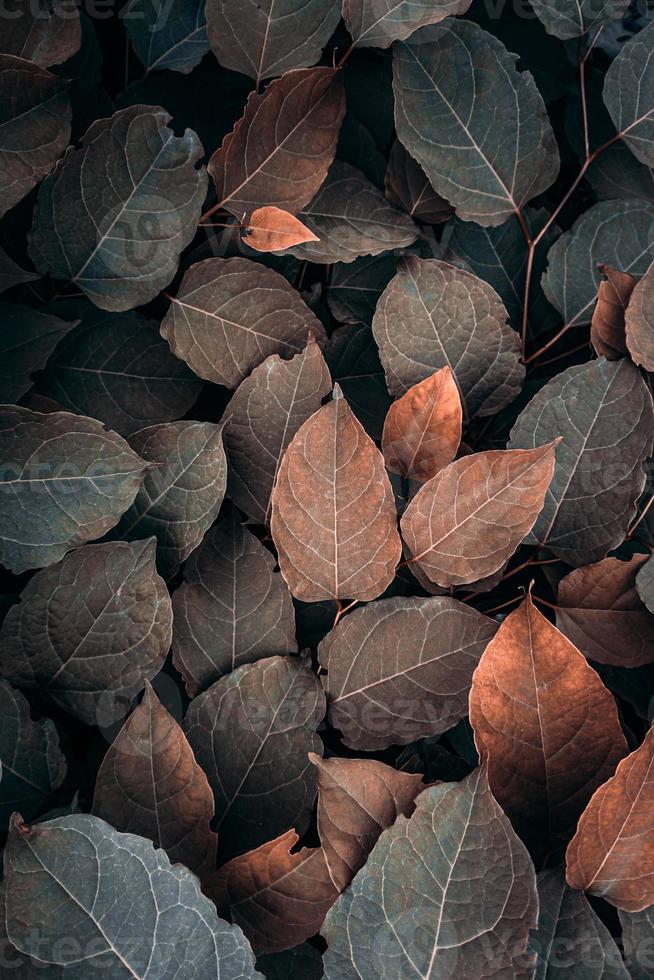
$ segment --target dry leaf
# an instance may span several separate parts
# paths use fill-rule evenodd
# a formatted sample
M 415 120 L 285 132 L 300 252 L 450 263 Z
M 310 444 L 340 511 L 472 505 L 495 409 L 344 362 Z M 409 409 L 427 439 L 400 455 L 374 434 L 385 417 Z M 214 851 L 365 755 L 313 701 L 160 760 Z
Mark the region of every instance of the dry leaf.
M 633 289 L 625 317 L 626 344 L 632 359 L 636 365 L 641 365 L 648 371 L 654 371 L 654 263 L 649 268 Z
M 591 323 L 591 342 L 597 354 L 611 360 L 619 359 L 627 353 L 625 338 L 625 313 L 632 293 L 637 281 L 633 276 L 602 264 L 599 269 L 605 277 L 599 284 L 597 300 Z
M 266 252 L 283 250 L 308 241 L 318 241 L 318 237 L 298 219 L 282 209 L 272 206 L 255 209 L 248 221 L 246 243 L 249 247 L 261 252 Z

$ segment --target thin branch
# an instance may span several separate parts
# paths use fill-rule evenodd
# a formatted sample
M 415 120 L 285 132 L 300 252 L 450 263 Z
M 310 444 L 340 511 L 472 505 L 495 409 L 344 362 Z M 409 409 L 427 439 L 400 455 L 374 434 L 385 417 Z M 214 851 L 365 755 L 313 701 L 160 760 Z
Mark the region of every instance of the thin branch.
M 334 629 L 342 617 L 354 607 L 358 604 L 359 600 L 355 600 L 344 606 L 341 600 L 337 600 L 337 609 L 333 624 L 331 629 Z
M 629 528 L 626 536 L 626 540 L 629 540 L 638 526 L 643 520 L 654 503 L 654 495 L 652 495 L 640 514 Z

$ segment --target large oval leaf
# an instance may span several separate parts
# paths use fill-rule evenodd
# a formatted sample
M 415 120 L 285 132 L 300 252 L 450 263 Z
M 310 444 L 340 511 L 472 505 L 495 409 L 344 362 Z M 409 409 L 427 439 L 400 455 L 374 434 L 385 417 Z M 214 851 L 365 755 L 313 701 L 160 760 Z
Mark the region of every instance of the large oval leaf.
M 325 701 L 319 681 L 308 665 L 293 657 L 274 657 L 235 669 L 192 701 L 183 726 L 198 761 L 207 774 L 216 802 L 216 826 L 219 833 L 222 859 L 260 845 L 292 825 L 302 834 L 308 825 L 316 793 L 315 777 L 306 753 L 323 751 L 316 730 L 325 713 Z
M 172 613 L 169 595 L 154 566 L 155 542 L 151 539 L 130 544 L 120 542 L 89 545 L 72 553 L 57 565 L 39 572 L 26 585 L 19 603 L 10 609 L 1 627 L 0 673 L 19 686 L 38 689 L 70 713 L 90 725 L 105 726 L 125 716 L 134 697 L 161 668 L 171 643 Z
M 402 816 L 381 835 L 365 866 L 329 912 L 322 932 L 329 945 L 325 957 L 326 980 L 385 980 L 390 977 L 480 977 L 494 975 L 510 978 L 527 977 L 534 966 L 527 948 L 530 927 L 536 926 L 538 907 L 535 873 L 529 855 L 489 790 L 486 772 L 480 768 L 460 783 L 446 783 L 425 790 L 416 800 L 416 810 L 408 820 Z
M 161 332 L 175 355 L 185 360 L 198 376 L 233 389 L 272 353 L 288 356 L 304 349 L 309 333 L 321 339 L 325 336 L 322 324 L 280 273 L 245 258 L 234 257 L 228 259 L 212 258 L 193 265 L 186 273 L 161 326 Z
M 181 360 L 172 355 L 155 322 L 131 311 L 123 314 L 107 314 L 88 304 L 80 309 L 81 323 L 57 346 L 37 389 L 71 411 L 96 418 L 126 437 L 147 426 L 180 418 L 193 406 L 203 385 Z
M 146 681 L 144 699 L 127 720 L 104 757 L 96 778 L 92 810 L 94 816 L 104 819 L 117 830 L 146 837 L 165 850 L 172 863 L 183 864 L 199 876 L 210 874 L 215 870 L 217 839 L 210 826 L 214 811 L 213 796 L 205 774 L 197 764 L 182 729 L 159 701 L 150 684 Z
M 364 600 L 374 599 L 384 591 L 393 579 L 401 551 L 393 494 L 380 453 L 354 416 L 337 385 L 333 399 L 303 424 L 288 447 L 279 469 L 272 497 L 271 532 L 278 552 L 281 571 L 293 595 L 304 601 L 346 598 Z
M 644 274 L 651 262 L 654 251 L 654 203 L 634 199 L 602 201 L 585 212 L 575 223 L 549 250 L 547 270 L 541 280 L 544 293 L 569 325 L 586 326 L 590 324 L 601 278 L 601 265 L 608 265 L 637 277 Z
M 209 49 L 204 4 L 201 0 L 168 0 L 164 5 L 157 0 L 129 0 L 125 16 L 125 27 L 134 51 L 148 72 L 166 69 L 177 71 L 187 74 L 200 62 Z
M 613 697 L 579 651 L 534 606 L 529 596 L 506 618 L 484 652 L 474 674 L 470 694 L 470 720 L 480 758 L 487 760 L 489 781 L 493 794 L 523 836 L 542 848 L 546 842 L 571 832 L 594 790 L 610 776 L 627 749 Z
M 405 511 L 401 523 L 403 537 L 412 559 L 432 583 L 444 587 L 468 584 L 487 577 L 501 568 L 533 527 L 541 510 L 553 475 L 556 440 L 529 450 L 481 452 L 464 457 L 450 464 L 422 486 Z
M 0 736 L 0 829 L 4 830 L 8 827 L 11 814 L 19 810 L 31 819 L 51 793 L 59 787 L 65 778 L 67 767 L 54 723 L 50 719 L 32 720 L 28 701 L 20 691 L 14 688 L 6 680 L 0 680 L 0 715 L 3 720 Z
M 68 83 L 33 63 L 10 55 L 0 54 L 0 217 L 21 200 L 51 169 L 68 144 L 70 136 L 71 108 L 68 92 Z
M 312 199 L 323 182 L 335 154 L 338 135 L 345 110 L 345 102 L 342 73 L 336 69 L 318 67 L 291 71 L 270 84 L 262 95 L 254 92 L 249 97 L 244 114 L 210 160 L 208 169 L 214 180 L 219 204 L 240 218 L 259 207 L 275 205 L 291 213 L 297 213 Z
M 319 263 L 350 262 L 363 255 L 377 255 L 383 252 L 411 245 L 417 237 L 418 230 L 411 218 L 390 204 L 379 189 L 358 170 L 347 163 L 335 161 L 317 195 L 299 215 L 303 223 L 313 232 L 317 239 L 293 247 L 289 251 L 299 259 Z
M 200 894 L 198 879 L 181 865 L 171 865 L 166 853 L 141 837 L 117 832 L 101 819 L 79 813 L 27 828 L 18 817 L 11 831 L 5 852 L 7 938 L 22 952 L 37 957 L 39 964 L 55 964 L 63 968 L 62 976 L 92 976 L 97 970 L 117 978 L 156 976 L 160 980 L 263 980 L 255 968 L 253 954 L 240 929 L 218 918 L 210 901 Z
M 571 887 L 585 890 L 628 912 L 639 912 L 654 904 L 654 829 L 651 818 L 654 795 L 654 729 L 650 728 L 641 745 L 619 763 L 614 775 L 596 791 L 579 821 L 577 831 L 566 851 L 566 878 Z
M 0 483 L 0 563 L 17 572 L 54 563 L 69 550 L 91 539 L 99 537 L 115 525 L 137 494 L 146 466 L 121 437 L 107 430 L 96 420 L 61 412 L 45 415 L 24 408 L 5 406 L 0 409 L 0 458 L 4 461 Z
M 398 396 L 442 367 L 449 366 L 457 382 L 467 417 L 494 414 L 511 401 L 520 391 L 525 371 L 520 361 L 520 343 L 518 334 L 508 326 L 506 309 L 492 287 L 471 273 L 437 260 L 424 260 L 408 255 L 399 263 L 397 272 L 380 297 L 373 320 L 373 328 L 390 391 Z
M 270 517 L 270 500 L 278 469 L 285 450 L 300 427 L 319 407 L 332 388 L 329 371 L 316 341 L 310 337 L 305 350 L 288 360 L 283 360 L 276 354 L 271 355 L 241 383 L 229 403 L 223 435 L 228 462 L 228 494 L 239 508 L 260 524 L 268 524 Z
M 471 0 L 343 0 L 343 17 L 356 47 L 369 47 L 388 48 L 395 40 L 404 40 L 421 27 L 439 22 L 448 17 L 465 13 L 470 5 Z
M 459 217 L 486 225 L 499 225 L 535 196 L 549 188 L 559 172 L 559 155 L 542 98 L 529 72 L 518 72 L 515 63 L 518 57 L 508 52 L 500 40 L 471 22 L 451 19 L 442 24 L 423 28 L 409 40 L 395 45 L 393 59 L 396 127 L 399 139 L 422 167 L 435 190 L 455 207 Z M 487 84 L 492 74 L 493 84 Z
M 81 41 L 81 26 L 78 8 L 74 0 L 30 0 L 29 4 L 6 9 L 2 35 L 2 48 L 3 52 L 25 59 L 46 68 L 59 64 L 69 59 L 79 50 Z
M 199 549 L 191 556 L 184 570 L 184 582 L 173 594 L 174 625 L 173 656 L 175 666 L 183 676 L 188 693 L 192 697 L 221 677 L 238 667 L 272 655 L 297 652 L 294 612 L 290 594 L 279 572 L 275 571 L 276 562 L 271 554 L 241 522 L 236 510 L 232 509 L 208 533 Z
M 511 433 L 510 447 L 529 450 L 556 436 L 563 439 L 557 450 L 554 474 L 530 539 L 547 547 L 570 564 L 581 565 L 599 560 L 621 543 L 636 511 L 636 504 L 645 484 L 644 460 L 651 454 L 654 435 L 654 414 L 650 392 L 637 369 L 627 360 L 610 362 L 601 359 L 568 368 L 544 386 L 521 413 Z
M 531 0 L 534 11 L 545 27 L 548 33 L 562 39 L 578 38 L 603 25 L 623 17 L 629 5 L 629 0 Z
M 341 620 L 319 645 L 320 664 L 328 673 L 321 678 L 327 695 L 329 718 L 332 725 L 340 730 L 345 744 L 357 750 L 379 750 L 393 744 L 406 744 L 425 736 L 441 733 L 455 726 L 467 713 L 469 689 L 473 673 L 486 645 L 496 632 L 497 624 L 477 611 L 451 598 L 397 598 L 386 599 L 353 611 Z
M 150 301 L 175 275 L 181 251 L 194 237 L 208 182 L 204 170 L 195 168 L 204 150 L 192 129 L 177 138 L 167 124 L 171 118 L 161 107 L 135 106 L 116 112 L 111 118 L 98 120 L 87 131 L 79 148 L 70 148 L 51 176 L 41 185 L 29 251 L 39 272 L 75 282 L 98 307 L 115 311 L 126 310 Z M 98 172 L 106 176 L 99 181 Z
M 322 50 L 334 31 L 340 18 L 340 5 L 338 0 L 312 0 L 299 4 L 294 0 L 266 0 L 253 6 L 244 6 L 241 0 L 210 0 L 207 4 L 207 21 L 211 47 L 220 64 L 254 78 L 258 89 L 263 79 L 282 75 L 289 70 L 311 66 L 320 60 Z
M 126 540 L 136 540 L 153 535 L 157 538 L 157 566 L 165 578 L 173 575 L 180 564 L 198 545 L 218 514 L 224 496 L 226 484 L 226 460 L 222 442 L 222 427 L 206 422 L 179 421 L 149 427 L 131 436 L 131 443 L 149 466 L 132 506 L 125 513 L 111 535 Z
M 639 161 L 649 167 L 654 167 L 654 24 L 650 23 L 621 47 L 605 76 L 603 97 L 616 129 Z

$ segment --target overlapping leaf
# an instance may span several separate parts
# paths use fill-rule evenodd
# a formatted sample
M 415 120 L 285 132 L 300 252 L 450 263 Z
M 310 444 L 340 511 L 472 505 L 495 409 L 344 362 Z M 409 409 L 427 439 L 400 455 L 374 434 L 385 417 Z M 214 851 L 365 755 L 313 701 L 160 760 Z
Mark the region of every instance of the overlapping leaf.
M 625 313 L 636 282 L 632 276 L 607 266 L 602 266 L 600 270 L 605 277 L 599 284 L 597 300 L 591 323 L 591 342 L 597 354 L 611 360 L 618 359 L 627 353 L 625 334 Z
M 625 958 L 631 980 L 651 980 L 651 957 L 652 929 L 654 925 L 654 907 L 650 907 L 634 914 L 618 910 L 619 919 L 622 930 L 622 940 Z
M 408 820 L 401 816 L 379 839 L 365 866 L 328 914 L 322 932 L 328 943 L 325 964 L 326 980 L 381 980 L 391 976 L 491 977 L 493 972 L 512 978 L 528 976 L 533 964 L 527 949 L 529 929 L 536 925 L 538 910 L 535 874 L 530 858 L 489 789 L 485 771 L 479 768 L 459 784 L 444 784 L 425 790 L 416 800 L 416 810 Z
M 493 288 L 472 274 L 443 262 L 408 256 L 399 263 L 397 273 L 386 288 L 377 305 L 373 322 L 373 329 L 391 393 L 397 396 L 444 366 L 452 368 L 467 416 L 494 414 L 517 396 L 524 379 L 524 367 L 521 363 L 519 337 L 507 324 L 507 312 Z
M 325 338 L 322 325 L 298 294 L 278 272 L 244 258 L 211 258 L 192 266 L 187 272 L 162 324 L 161 331 L 176 356 L 184 359 L 198 376 L 231 388 L 236 387 L 251 371 L 273 353 L 288 355 L 303 350 L 310 332 L 317 338 Z
M 318 67 L 290 71 L 267 87 L 263 94 L 251 93 L 244 114 L 211 159 L 208 168 L 214 181 L 219 204 L 240 218 L 259 207 L 274 205 L 292 213 L 300 211 L 316 194 L 334 157 L 339 132 L 345 109 L 342 74 L 336 69 Z
M 545 385 L 521 413 L 511 433 L 510 448 L 532 449 L 548 439 L 561 437 L 553 477 L 531 538 L 545 545 L 558 556 L 573 565 L 581 565 L 601 559 L 624 539 L 645 482 L 644 460 L 651 454 L 654 435 L 654 417 L 651 394 L 637 369 L 627 359 L 610 362 L 600 359 L 566 369 Z
M 311 231 L 297 218 L 282 209 L 272 206 L 255 209 L 249 220 L 247 231 L 247 245 L 257 251 L 266 252 L 284 250 L 308 241 L 317 241 L 317 236 Z
M 226 486 L 226 459 L 222 442 L 222 427 L 211 423 L 181 421 L 152 426 L 142 430 L 131 437 L 131 444 L 149 466 L 132 506 L 125 512 L 111 535 L 126 540 L 136 540 L 153 535 L 157 538 L 157 567 L 165 577 L 170 577 L 182 562 L 200 542 L 219 512 Z
M 321 677 L 327 696 L 330 723 L 340 731 L 345 744 L 354 749 L 375 750 L 394 744 L 407 744 L 419 738 L 449 730 L 466 715 L 469 689 L 473 673 L 486 645 L 498 629 L 493 620 L 452 598 L 386 598 L 350 613 L 325 637 L 319 648 L 320 664 L 328 673 Z
M 320 60 L 322 50 L 337 26 L 340 16 L 340 5 L 337 0 L 310 0 L 300 5 L 291 0 L 269 0 L 253 5 L 244 5 L 238 0 L 208 0 L 207 17 L 211 47 L 219 62 L 226 67 L 255 78 L 257 89 L 263 79 L 282 75 L 289 70 L 311 66 Z
M 322 751 L 316 729 L 325 712 L 324 696 L 318 680 L 307 665 L 296 657 L 273 657 L 234 670 L 192 701 L 184 723 L 184 729 L 197 760 L 206 773 L 213 790 L 216 804 L 216 825 L 223 859 L 259 846 L 293 825 L 302 834 L 307 827 L 316 794 L 315 777 L 306 753 Z
M 125 716 L 134 697 L 161 668 L 171 643 L 172 615 L 169 595 L 155 568 L 155 541 L 151 539 L 125 543 L 92 544 L 73 552 L 56 565 L 38 572 L 25 587 L 19 603 L 10 609 L 1 627 L 0 673 L 18 686 L 39 689 L 70 713 L 91 725 L 105 726 Z
M 604 100 L 617 131 L 622 137 L 638 160 L 649 167 L 654 167 L 654 25 L 650 24 L 627 42 L 617 55 L 606 74 L 603 94 Z
M 331 336 L 326 352 L 326 359 L 334 381 L 338 383 L 356 416 L 372 438 L 379 440 L 382 435 L 384 421 L 392 402 L 387 388 L 378 349 L 370 327 L 363 323 L 352 323 L 336 329 Z
M 78 148 L 70 148 L 54 172 L 41 184 L 29 251 L 38 270 L 60 279 L 71 280 L 98 306 L 106 310 L 123 311 L 148 302 L 171 281 L 177 269 L 180 253 L 194 236 L 207 185 L 205 170 L 195 167 L 204 151 L 196 134 L 190 129 L 178 138 L 168 126 L 171 117 L 161 107 L 133 106 L 92 124 Z
M 470 5 L 470 0 L 407 0 L 347 0 L 343 1 L 343 16 L 354 43 L 359 47 L 371 47 L 388 48 L 394 41 L 406 39 L 415 31 L 424 26 L 437 23 L 448 17 L 465 13 Z
M 535 607 L 529 595 L 506 619 L 484 652 L 473 677 L 470 698 L 470 719 L 480 757 L 487 761 L 489 782 L 494 796 L 522 835 L 539 843 L 570 832 L 595 789 L 610 777 L 627 749 L 612 696 L 578 650 Z
M 45 415 L 24 408 L 5 406 L 0 411 L 0 457 L 3 461 L 0 483 L 0 563 L 16 572 L 51 564 L 61 559 L 68 550 L 103 534 L 115 525 L 136 496 L 147 465 L 121 437 L 104 429 L 102 424 L 92 419 L 61 412 Z
M 579 821 L 577 831 L 566 851 L 566 877 L 569 885 L 600 896 L 625 912 L 639 912 L 654 904 L 654 849 L 651 844 L 654 833 L 651 816 L 654 793 L 654 729 L 650 729 L 641 745 L 619 763 L 614 775 L 595 792 Z
M 533 5 L 534 11 L 550 34 L 562 39 L 579 38 L 591 31 L 614 20 L 618 20 L 624 16 L 629 5 L 628 0 L 534 0 Z
M 317 195 L 299 215 L 303 222 L 315 235 L 317 240 L 295 246 L 290 250 L 297 258 L 322 263 L 349 262 L 366 255 L 377 255 L 383 252 L 412 245 L 419 232 L 410 217 L 391 205 L 378 188 L 359 171 L 348 163 L 335 161 Z
M 97 775 L 92 810 L 94 816 L 104 819 L 117 830 L 148 838 L 166 851 L 171 862 L 185 865 L 200 877 L 215 871 L 217 839 L 210 826 L 214 811 L 213 796 L 205 774 L 196 763 L 191 749 L 179 725 L 160 702 L 150 684 L 146 682 L 143 700 L 126 721 L 104 758 Z
M 173 661 L 184 678 L 187 690 L 192 697 L 235 668 L 273 655 L 297 652 L 293 606 L 290 594 L 280 574 L 275 571 L 274 557 L 241 522 L 236 512 L 232 509 L 208 533 L 199 549 L 189 559 L 184 572 L 184 582 L 173 594 L 174 625 L 173 640 Z
M 401 522 L 402 534 L 411 556 L 430 581 L 442 587 L 468 584 L 487 577 L 500 569 L 533 527 L 541 511 L 554 470 L 556 440 L 528 450 L 490 451 L 470 455 L 451 463 L 421 487 L 406 509 Z
M 272 354 L 240 384 L 229 404 L 223 435 L 229 467 L 228 478 L 228 493 L 232 500 L 248 515 L 261 524 L 268 524 L 270 515 L 270 498 L 279 466 L 285 450 L 300 427 L 316 411 L 331 389 L 329 372 L 316 341 L 310 336 L 305 350 L 284 361 L 278 355 Z
M 15 402 L 28 391 L 32 383 L 32 375 L 44 366 L 59 341 L 74 327 L 75 323 L 17 304 L 0 302 L 0 315 L 2 322 L 0 337 L 0 401 L 7 403 Z
M 290 830 L 277 838 L 228 862 L 205 885 L 205 890 L 220 911 L 229 913 L 231 921 L 240 926 L 256 953 L 271 953 L 290 948 L 302 942 L 319 931 L 326 913 L 338 896 L 338 890 L 331 878 L 322 848 L 306 848 L 292 852 L 299 839 L 296 831 Z
M 286 451 L 279 469 L 272 497 L 271 532 L 278 552 L 281 571 L 293 595 L 305 601 L 346 598 L 364 600 L 378 597 L 392 581 L 401 551 L 392 492 L 380 453 L 354 416 L 338 386 L 332 400 L 320 409 L 300 427 Z
M 62 967 L 62 976 L 103 969 L 110 975 L 140 977 L 155 975 L 161 980 L 180 980 L 192 977 L 204 980 L 263 980 L 255 968 L 253 954 L 240 929 L 218 918 L 210 901 L 200 894 L 198 879 L 181 865 L 172 865 L 163 849 L 155 849 L 150 842 L 131 834 L 121 834 L 96 817 L 80 814 L 56 819 L 28 828 L 18 819 L 14 822 L 5 853 L 7 936 L 22 953 L 38 957 L 38 963 Z M 52 910 L 44 922 L 42 909 Z M 62 944 L 62 935 L 70 938 Z
M 33 281 L 39 278 L 37 274 L 28 271 L 22 268 L 0 247 L 0 293 L 22 283 Z
M 135 52 L 147 71 L 170 69 L 187 74 L 200 62 L 209 49 L 204 4 L 199 0 L 169 0 L 164 5 L 156 0 L 130 0 L 125 17 L 126 30 Z
M 654 313 L 652 309 L 654 302 L 654 266 L 652 264 L 640 280 L 633 288 L 625 316 L 625 326 L 626 344 L 630 355 L 635 364 L 641 365 L 648 371 L 654 371 Z
M 558 627 L 588 658 L 597 662 L 620 667 L 637 667 L 654 661 L 654 617 L 644 605 L 637 591 L 638 576 L 647 560 L 646 555 L 635 555 L 626 562 L 611 557 L 594 564 L 573 570 L 559 584 L 556 617 Z
M 65 777 L 67 768 L 65 758 L 61 750 L 55 725 L 50 719 L 32 720 L 28 701 L 19 690 L 13 688 L 6 680 L 0 680 L 0 710 L 3 721 L 0 738 L 0 829 L 7 829 L 12 812 L 21 811 L 29 820 L 40 809 L 49 795 L 60 786 Z
M 435 191 L 454 206 L 459 217 L 485 226 L 501 224 L 521 207 L 552 184 L 559 170 L 558 152 L 542 98 L 530 74 L 516 71 L 516 56 L 509 53 L 500 40 L 471 22 L 453 19 L 422 29 L 407 41 L 396 44 L 393 57 L 395 115 L 398 138 L 423 169 Z M 494 84 L 484 83 L 490 73 Z
M 25 196 L 52 168 L 68 144 L 70 136 L 71 108 L 67 83 L 30 61 L 10 55 L 0 54 L 0 215 L 4 214 Z
M 453 213 L 452 207 L 434 191 L 420 165 L 413 159 L 400 142 L 396 140 L 391 150 L 385 177 L 385 195 L 391 203 L 401 208 L 417 221 L 429 223 L 440 223 L 446 221 Z

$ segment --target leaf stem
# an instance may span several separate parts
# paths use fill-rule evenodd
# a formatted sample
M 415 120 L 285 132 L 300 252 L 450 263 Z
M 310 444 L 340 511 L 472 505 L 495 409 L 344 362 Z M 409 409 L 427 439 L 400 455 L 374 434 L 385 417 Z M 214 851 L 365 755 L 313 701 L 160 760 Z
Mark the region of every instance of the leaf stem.
M 638 526 L 643 520 L 654 503 L 654 495 L 652 495 L 640 514 L 636 518 L 628 530 L 625 540 L 629 540 Z

